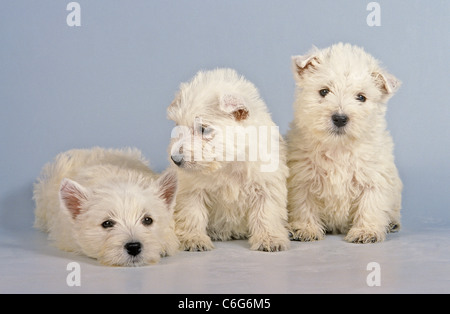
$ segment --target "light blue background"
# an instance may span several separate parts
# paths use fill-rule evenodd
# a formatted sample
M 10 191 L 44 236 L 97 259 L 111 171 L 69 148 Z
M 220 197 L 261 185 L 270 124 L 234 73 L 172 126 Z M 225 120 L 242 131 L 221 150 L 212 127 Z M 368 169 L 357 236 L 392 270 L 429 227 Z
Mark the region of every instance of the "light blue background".
M 0 7 L 0 227 L 13 232 L 31 228 L 33 219 L 32 184 L 43 166 L 58 153 L 73 148 L 134 146 L 142 150 L 156 172 L 168 167 L 167 148 L 173 123 L 166 119 L 166 110 L 181 82 L 188 80 L 199 70 L 220 67 L 232 67 L 252 81 L 259 89 L 281 131 L 286 132 L 293 113 L 294 82 L 291 71 L 291 56 L 306 53 L 313 45 L 323 48 L 339 41 L 360 45 L 381 61 L 388 70 L 404 83 L 388 105 L 388 125 L 395 142 L 396 162 L 404 183 L 403 219 L 407 222 L 433 226 L 449 226 L 449 188 L 450 166 L 449 129 L 450 109 L 449 100 L 450 2 L 445 0 L 421 1 L 378 1 L 381 7 L 381 27 L 369 27 L 366 22 L 368 1 L 355 0 L 339 1 L 199 0 L 171 1 L 78 1 L 81 6 L 81 27 L 69 27 L 66 23 L 68 1 L 2 1 Z
M 369 27 L 366 22 L 368 0 L 147 0 L 81 0 L 81 27 L 69 27 L 66 23 L 68 0 L 0 0 L 0 292 L 55 293 L 99 292 L 192 293 L 288 293 L 317 292 L 360 293 L 449 292 L 450 236 L 450 196 L 449 100 L 450 2 L 446 0 L 378 0 L 381 7 L 381 27 Z M 286 132 L 293 113 L 294 80 L 291 71 L 291 56 L 306 53 L 313 45 L 323 48 L 340 41 L 360 45 L 381 61 L 389 71 L 403 81 L 403 85 L 388 105 L 388 125 L 395 142 L 396 162 L 404 183 L 403 202 L 403 227 L 400 233 L 389 235 L 385 242 L 372 245 L 357 245 L 346 243 L 341 235 L 310 243 L 292 242 L 290 251 L 275 253 L 252 252 L 245 240 L 215 243 L 216 250 L 201 253 L 179 252 L 177 256 L 165 258 L 157 265 L 138 268 L 113 268 L 100 266 L 95 260 L 60 251 L 50 246 L 44 234 L 32 229 L 33 217 L 32 185 L 44 165 L 60 152 L 73 148 L 134 146 L 142 150 L 157 172 L 168 167 L 167 148 L 173 123 L 166 119 L 166 110 L 181 82 L 188 80 L 200 69 L 231 66 L 244 75 L 258 87 L 281 131 Z M 67 264 L 73 260 L 81 265 L 81 287 L 70 287 L 66 285 Z M 368 287 L 366 264 L 376 261 L 381 265 L 381 287 Z

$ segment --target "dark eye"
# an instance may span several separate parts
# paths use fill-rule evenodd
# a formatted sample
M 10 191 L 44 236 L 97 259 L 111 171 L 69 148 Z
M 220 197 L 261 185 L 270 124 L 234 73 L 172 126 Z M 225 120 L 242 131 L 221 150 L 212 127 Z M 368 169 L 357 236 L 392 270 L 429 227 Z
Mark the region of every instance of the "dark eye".
M 207 136 L 211 134 L 213 130 L 213 129 L 207 126 L 203 125 L 201 129 L 201 131 L 202 135 Z
M 152 224 L 153 223 L 153 219 L 150 217 L 147 216 L 142 219 L 142 224 L 146 226 L 148 226 Z
M 366 101 L 366 97 L 364 95 L 360 94 L 358 94 L 356 98 L 357 100 L 361 102 L 365 102 Z
M 326 89 L 321 89 L 319 92 L 319 94 L 323 97 L 325 97 L 330 91 L 329 89 L 325 88 Z
M 115 224 L 116 223 L 112 220 L 108 220 L 104 221 L 101 225 L 102 227 L 106 229 L 108 228 L 112 228 Z

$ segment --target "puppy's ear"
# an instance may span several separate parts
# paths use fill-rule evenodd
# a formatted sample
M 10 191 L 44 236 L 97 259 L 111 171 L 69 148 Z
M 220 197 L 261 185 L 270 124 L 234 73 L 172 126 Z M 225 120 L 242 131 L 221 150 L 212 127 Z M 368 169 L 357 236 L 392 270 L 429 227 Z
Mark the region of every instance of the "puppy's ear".
M 159 188 L 160 192 L 160 196 L 165 202 L 169 209 L 172 210 L 175 204 L 175 201 L 178 184 L 177 175 L 175 170 L 171 169 L 161 175 L 156 182 Z
M 249 111 L 246 105 L 244 100 L 240 97 L 235 95 L 227 94 L 220 96 L 219 104 L 220 108 L 227 113 L 231 114 L 234 118 L 237 121 L 241 121 L 247 119 L 249 115 Z
M 181 96 L 180 92 L 177 92 L 175 95 L 174 99 L 173 100 L 169 106 L 169 108 L 175 107 L 175 106 L 179 105 L 179 103 L 181 100 Z
M 175 120 L 176 118 L 177 106 L 178 108 L 180 104 L 181 98 L 180 92 L 177 92 L 173 100 L 167 109 L 167 118 L 171 120 Z
M 385 72 L 379 71 L 381 72 L 376 72 L 372 73 L 372 77 L 374 78 L 375 82 L 382 92 L 383 94 L 391 96 L 398 90 L 401 85 L 401 81 L 399 80 L 394 76 L 386 72 Z
M 86 189 L 82 186 L 76 182 L 66 178 L 64 178 L 60 185 L 59 196 L 60 200 L 65 207 L 69 212 L 74 219 L 80 214 L 82 202 L 86 200 L 88 193 Z
M 317 48 L 314 47 L 314 51 L 306 55 L 301 56 L 301 55 L 296 56 L 292 56 L 292 61 L 294 77 L 297 80 L 301 80 L 305 74 L 306 73 L 315 69 L 318 64 L 320 64 L 318 56 L 316 52 Z

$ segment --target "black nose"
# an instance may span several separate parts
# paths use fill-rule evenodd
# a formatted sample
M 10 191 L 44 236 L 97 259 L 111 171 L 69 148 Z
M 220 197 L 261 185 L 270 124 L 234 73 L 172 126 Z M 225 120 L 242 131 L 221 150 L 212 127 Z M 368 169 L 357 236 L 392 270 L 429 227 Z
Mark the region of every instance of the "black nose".
M 141 251 L 141 243 L 139 242 L 130 242 L 126 244 L 125 245 L 125 249 L 127 250 L 128 254 L 134 256 L 138 255 Z
M 171 155 L 171 158 L 174 163 L 178 166 L 181 166 L 183 164 L 184 160 L 184 156 L 180 154 L 178 155 Z
M 334 114 L 332 117 L 332 120 L 335 126 L 340 127 L 342 127 L 346 125 L 349 119 L 347 115 Z

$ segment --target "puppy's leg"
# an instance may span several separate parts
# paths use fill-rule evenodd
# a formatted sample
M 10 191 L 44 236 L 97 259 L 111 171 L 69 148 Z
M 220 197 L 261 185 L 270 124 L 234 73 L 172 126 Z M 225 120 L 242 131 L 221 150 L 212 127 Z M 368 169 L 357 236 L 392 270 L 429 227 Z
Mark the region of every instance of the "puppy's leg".
M 289 245 L 289 240 L 287 226 L 287 213 L 285 203 L 266 192 L 259 190 L 255 194 L 251 201 L 251 205 L 248 218 L 250 236 L 249 237 L 249 241 L 252 250 L 266 251 L 270 252 L 277 251 L 282 251 L 288 249 Z
M 299 184 L 300 185 L 290 185 L 289 189 L 288 198 L 289 228 L 292 235 L 292 240 L 305 241 L 315 241 L 324 239 L 325 235 L 325 228 L 319 216 L 319 211 L 317 207 L 318 206 L 314 200 L 314 196 L 308 190 L 308 186 Z
M 398 232 L 401 228 L 401 222 L 400 224 L 401 216 L 400 212 L 401 208 L 401 199 L 402 199 L 401 195 L 403 187 L 403 185 L 397 173 L 394 181 L 393 179 L 393 205 L 390 207 L 392 208 L 390 212 L 389 210 L 390 221 L 389 228 L 388 232 Z
M 186 191 L 177 195 L 176 205 L 174 215 L 176 225 L 175 230 L 180 242 L 182 250 L 191 251 L 206 251 L 214 248 L 213 244 L 206 230 L 208 222 L 208 210 L 205 204 L 204 199 L 205 196 L 202 192 Z
M 346 241 L 356 243 L 372 243 L 384 241 L 388 230 L 390 221 L 389 212 L 390 208 L 389 195 L 389 191 L 378 186 L 364 189 L 353 214 L 353 224 L 345 238 Z
M 401 206 L 399 205 L 394 205 L 392 210 L 389 213 L 390 221 L 388 231 L 390 233 L 394 233 L 400 231 L 401 227 L 400 218 L 400 212 Z M 396 202 L 396 204 L 401 204 L 397 202 Z
M 174 255 L 179 249 L 180 247 L 180 243 L 178 238 L 175 232 L 175 224 L 173 220 L 172 220 L 169 226 L 164 229 L 163 234 L 163 238 L 162 236 L 161 246 L 162 248 L 160 253 L 162 257 Z
M 208 226 L 207 230 L 208 234 L 213 241 L 225 241 L 237 238 L 247 238 L 247 232 L 246 225 L 241 221 L 245 220 L 240 211 L 236 211 L 235 207 L 240 205 L 238 204 L 230 204 L 226 203 L 222 200 L 216 201 L 209 212 L 209 217 Z M 241 226 L 245 227 L 244 230 L 241 230 Z

